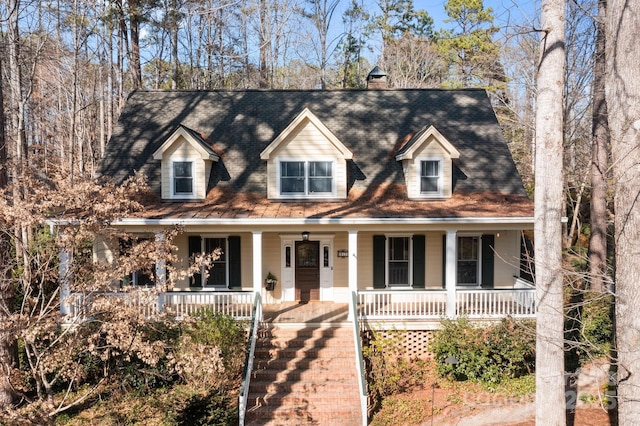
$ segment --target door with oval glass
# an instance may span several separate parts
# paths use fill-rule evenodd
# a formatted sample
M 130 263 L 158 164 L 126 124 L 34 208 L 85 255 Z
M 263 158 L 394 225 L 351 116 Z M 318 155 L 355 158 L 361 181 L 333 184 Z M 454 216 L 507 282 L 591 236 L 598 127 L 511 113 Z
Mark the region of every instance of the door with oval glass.
M 313 300 L 319 300 L 320 279 L 319 256 L 319 241 L 297 241 L 295 244 L 295 251 L 296 255 L 295 264 L 295 277 L 296 299 L 302 302 Z

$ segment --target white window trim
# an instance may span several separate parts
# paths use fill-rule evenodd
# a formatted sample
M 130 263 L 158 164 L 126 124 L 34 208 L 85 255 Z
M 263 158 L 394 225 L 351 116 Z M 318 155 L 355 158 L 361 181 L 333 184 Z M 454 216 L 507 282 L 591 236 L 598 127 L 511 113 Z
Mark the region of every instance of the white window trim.
M 337 168 L 336 170 L 337 162 L 335 157 L 318 157 L 313 159 L 301 158 L 277 158 L 274 163 L 276 168 L 276 199 L 334 199 L 337 195 Z M 304 166 L 305 190 L 304 194 L 290 193 L 283 194 L 281 191 L 281 162 L 303 162 Z M 312 194 L 308 194 L 309 178 L 309 162 L 330 162 L 332 165 L 332 187 L 330 193 Z
M 201 268 L 201 287 L 210 291 L 220 291 L 229 289 L 229 261 L 228 254 L 229 240 L 228 242 L 229 235 L 211 234 L 200 234 L 201 240 L 201 253 L 205 253 L 205 239 L 214 239 L 212 238 L 224 239 L 225 247 L 222 248 L 224 253 L 226 254 L 225 267 L 225 281 L 224 285 L 213 285 L 211 286 L 207 285 L 205 278 L 205 268 L 204 264 Z
M 413 234 L 385 234 L 385 285 L 387 289 L 400 290 L 409 290 L 413 288 Z M 409 242 L 408 274 L 408 279 L 409 283 L 406 285 L 389 285 L 389 273 L 390 251 L 389 247 L 390 243 L 390 238 L 408 238 Z
M 171 158 L 169 168 L 169 178 L 170 192 L 171 198 L 176 199 L 197 199 L 197 196 L 200 184 L 197 178 L 196 168 L 197 158 Z M 192 165 L 192 177 L 193 181 L 192 186 L 192 194 L 184 193 L 180 193 L 176 194 L 175 190 L 174 173 L 174 163 L 180 163 L 183 162 L 190 162 Z
M 444 157 L 417 157 L 415 163 L 417 184 L 416 188 L 417 198 L 442 198 L 444 195 Z M 438 162 L 438 168 L 439 172 L 438 179 L 438 191 L 436 192 L 423 193 L 421 190 L 421 178 L 422 180 L 421 171 L 421 163 L 424 161 L 433 161 Z

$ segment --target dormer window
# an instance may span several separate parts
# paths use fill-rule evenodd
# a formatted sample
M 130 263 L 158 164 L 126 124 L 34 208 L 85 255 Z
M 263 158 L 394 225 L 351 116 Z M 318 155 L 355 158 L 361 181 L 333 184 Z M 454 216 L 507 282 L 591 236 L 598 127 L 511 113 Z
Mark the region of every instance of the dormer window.
M 176 129 L 153 154 L 154 159 L 161 161 L 161 193 L 164 200 L 201 200 L 206 198 L 207 185 L 212 168 L 212 164 L 219 161 L 219 157 L 206 140 L 198 133 L 180 124 Z
M 178 196 L 183 195 L 193 195 L 193 161 L 175 161 L 173 164 L 173 179 L 174 195 Z
M 440 195 L 442 192 L 442 159 L 428 159 L 420 161 L 420 193 L 424 195 Z
M 456 148 L 433 126 L 429 126 L 416 133 L 397 153 L 396 160 L 402 162 L 408 197 L 412 199 L 438 199 L 451 197 L 453 190 L 453 160 L 459 158 L 460 154 Z
M 353 159 L 353 153 L 306 107 L 260 154 L 260 158 L 267 161 L 267 195 L 270 200 L 285 200 L 289 199 L 314 201 L 319 200 L 343 200 L 347 198 L 347 162 Z
M 307 197 L 333 195 L 334 191 L 333 161 L 290 161 L 282 160 L 280 163 L 280 175 L 279 179 L 280 187 L 280 194 L 283 196 L 292 196 L 294 197 L 303 196 Z

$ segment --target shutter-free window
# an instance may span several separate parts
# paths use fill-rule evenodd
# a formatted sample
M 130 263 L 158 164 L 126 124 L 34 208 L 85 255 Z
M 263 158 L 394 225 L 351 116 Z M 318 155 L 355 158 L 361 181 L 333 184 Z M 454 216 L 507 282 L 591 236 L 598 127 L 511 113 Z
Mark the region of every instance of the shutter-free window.
M 178 195 L 183 194 L 187 195 L 193 194 L 193 162 L 181 161 L 183 162 L 174 162 L 173 165 L 174 194 Z
M 305 162 L 297 162 L 289 161 L 280 163 L 281 171 L 280 181 L 281 187 L 281 193 L 286 194 L 305 194 Z
M 422 194 L 435 194 L 440 192 L 440 174 L 441 172 L 440 161 L 436 160 L 427 160 L 421 161 L 420 186 L 420 190 Z
M 318 193 L 332 193 L 332 163 L 325 161 L 322 162 L 314 161 L 309 163 L 309 194 Z

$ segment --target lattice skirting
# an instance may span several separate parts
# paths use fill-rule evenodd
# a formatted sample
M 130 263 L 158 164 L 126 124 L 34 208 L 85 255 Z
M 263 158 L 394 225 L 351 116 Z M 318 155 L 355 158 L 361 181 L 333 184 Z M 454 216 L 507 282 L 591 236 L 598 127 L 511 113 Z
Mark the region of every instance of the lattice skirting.
M 434 330 L 429 330 L 380 330 L 375 332 L 378 337 L 383 339 L 397 337 L 399 345 L 404 356 L 410 359 L 420 359 L 425 360 L 433 358 L 433 354 L 429 349 L 429 344 L 434 335 Z M 374 332 L 366 330 L 361 333 L 363 345 L 369 345 L 374 337 Z

